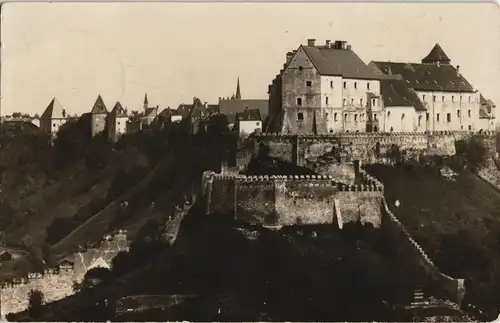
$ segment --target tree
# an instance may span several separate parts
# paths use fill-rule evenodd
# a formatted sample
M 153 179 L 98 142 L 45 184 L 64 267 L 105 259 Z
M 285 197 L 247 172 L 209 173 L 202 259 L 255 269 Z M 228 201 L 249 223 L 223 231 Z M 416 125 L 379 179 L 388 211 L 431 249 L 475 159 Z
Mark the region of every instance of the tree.
M 456 155 L 463 158 L 467 164 L 467 166 L 475 170 L 485 165 L 487 158 L 487 149 L 485 145 L 484 138 L 480 136 L 476 135 L 466 140 L 461 140 L 456 142 Z
M 108 268 L 100 267 L 95 267 L 86 272 L 82 284 L 82 288 L 83 290 L 87 289 L 92 288 L 98 285 L 105 284 L 109 283 L 112 277 L 112 273 L 111 272 Z
M 38 290 L 31 290 L 28 295 L 29 299 L 28 309 L 29 315 L 33 318 L 39 318 L 41 315 L 43 311 L 43 306 L 42 308 L 44 296 L 42 292 Z

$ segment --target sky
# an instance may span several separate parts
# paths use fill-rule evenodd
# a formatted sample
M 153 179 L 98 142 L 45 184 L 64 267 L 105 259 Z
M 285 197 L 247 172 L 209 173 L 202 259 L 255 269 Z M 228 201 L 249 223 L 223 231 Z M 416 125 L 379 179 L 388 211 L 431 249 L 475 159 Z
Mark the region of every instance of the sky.
M 347 41 L 366 64 L 373 60 L 419 62 L 438 43 L 473 86 L 500 106 L 500 12 L 498 4 L 490 3 L 233 3 L 95 3 L 8 3 L 1 6 L 1 116 L 15 112 L 42 113 L 54 96 L 70 114 L 89 112 L 99 93 L 110 111 L 118 100 L 129 110 L 140 110 L 146 92 L 151 105 L 176 108 L 182 103 L 191 103 L 194 96 L 211 104 L 217 103 L 219 97 L 232 96 L 239 76 L 243 99 L 266 99 L 269 85 L 284 63 L 286 53 L 314 38 L 321 44 L 327 39 Z

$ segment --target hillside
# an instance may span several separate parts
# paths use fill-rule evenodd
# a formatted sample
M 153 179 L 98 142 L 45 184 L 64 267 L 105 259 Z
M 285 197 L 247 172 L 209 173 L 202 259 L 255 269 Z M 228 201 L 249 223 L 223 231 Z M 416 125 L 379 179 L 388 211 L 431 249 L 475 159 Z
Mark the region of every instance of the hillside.
M 500 192 L 473 173 L 468 171 L 461 172 L 455 181 L 448 180 L 441 176 L 438 168 L 413 165 L 397 166 L 374 165 L 365 167 L 369 173 L 377 177 L 384 183 L 386 199 L 393 210 L 414 238 L 418 241 L 440 270 L 454 277 L 466 279 L 467 292 L 464 302 L 469 302 L 488 310 L 493 317 L 497 316 L 500 300 L 498 292 L 500 285 L 500 259 L 499 255 L 500 245 Z M 400 201 L 400 208 L 393 207 L 396 199 Z
M 12 138 L 1 147 L 0 158 L 2 181 L 2 194 L 0 202 L 0 230 L 4 231 L 3 240 L 7 247 L 27 251 L 29 256 L 2 263 L 0 269 L 0 279 L 9 279 L 15 276 L 23 276 L 31 271 L 41 269 L 44 263 L 51 265 L 65 256 L 77 251 L 79 245 L 98 241 L 103 235 L 116 229 L 130 229 L 131 239 L 149 219 L 164 219 L 172 213 L 175 200 L 181 199 L 182 190 L 173 190 L 173 184 L 180 181 L 188 187 L 194 179 L 199 180 L 202 171 L 220 163 L 223 150 L 220 138 L 210 135 L 187 137 L 180 127 L 158 132 L 144 132 L 125 136 L 113 148 L 103 137 L 89 138 L 77 131 L 81 125 L 74 124 L 64 131 L 54 146 L 49 145 L 43 138 L 34 136 L 20 136 Z M 120 207 L 121 202 L 127 202 L 127 208 Z M 194 158 L 186 157 L 195 154 Z M 193 159 L 192 163 L 184 162 Z

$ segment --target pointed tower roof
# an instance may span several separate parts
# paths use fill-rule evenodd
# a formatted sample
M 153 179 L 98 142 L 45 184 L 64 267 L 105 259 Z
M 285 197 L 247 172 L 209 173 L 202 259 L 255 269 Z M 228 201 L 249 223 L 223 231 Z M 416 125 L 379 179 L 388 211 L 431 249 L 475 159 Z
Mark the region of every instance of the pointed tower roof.
M 450 64 L 451 60 L 449 58 L 438 43 L 435 44 L 435 45 L 427 56 L 423 59 L 422 58 L 422 63 L 435 63 L 446 64 Z
M 107 114 L 108 112 L 106 107 L 101 96 L 99 94 L 97 98 L 93 107 L 91 111 L 91 114 Z
M 148 102 L 147 93 L 145 93 L 144 102 L 143 102 L 145 106 L 148 106 Z
M 65 118 L 65 113 L 64 109 L 57 99 L 54 97 L 49 104 L 41 116 L 41 119 Z
M 122 106 L 120 102 L 118 100 L 115 105 L 110 114 L 111 114 L 111 116 L 119 118 L 120 117 L 127 117 L 127 114 L 125 110 Z
M 240 98 L 241 100 L 241 96 L 240 85 L 239 78 L 238 76 L 237 83 L 236 96 L 235 98 L 239 100 Z

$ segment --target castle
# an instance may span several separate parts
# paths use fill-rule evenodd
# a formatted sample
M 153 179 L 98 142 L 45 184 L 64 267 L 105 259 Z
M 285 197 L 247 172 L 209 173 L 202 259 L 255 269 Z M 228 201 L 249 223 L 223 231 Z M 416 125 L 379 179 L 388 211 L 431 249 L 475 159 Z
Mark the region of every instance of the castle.
M 317 45 L 315 39 L 309 39 L 307 45 L 301 45 L 295 50 L 287 53 L 284 65 L 269 87 L 269 121 L 265 131 L 279 133 L 291 133 L 384 132 L 467 131 L 494 130 L 495 122 L 494 104 L 490 100 L 486 100 L 460 73 L 459 66 L 454 66 L 439 44 L 435 45 L 431 52 L 418 63 L 372 62 L 366 65 L 345 41 L 334 41 L 326 40 L 324 45 Z

